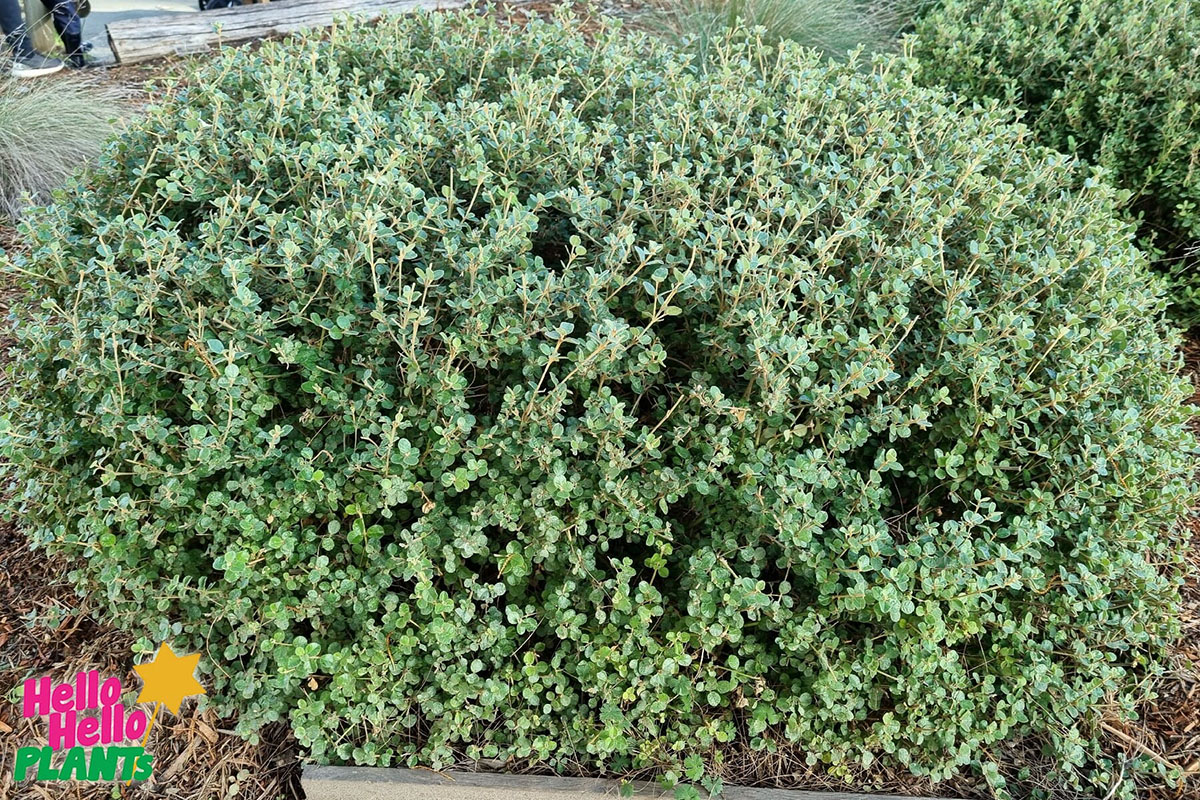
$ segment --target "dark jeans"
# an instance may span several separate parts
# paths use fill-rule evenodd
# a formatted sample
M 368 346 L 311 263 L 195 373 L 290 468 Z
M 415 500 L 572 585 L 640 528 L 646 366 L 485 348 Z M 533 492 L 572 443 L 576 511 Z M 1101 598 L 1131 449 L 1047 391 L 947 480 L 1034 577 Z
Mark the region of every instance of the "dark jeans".
M 82 43 L 82 24 L 74 0 L 40 0 L 51 14 L 54 26 L 64 46 L 67 57 L 79 54 Z
M 0 29 L 5 35 L 5 44 L 19 56 L 33 55 L 34 51 L 29 40 L 19 0 L 0 0 Z

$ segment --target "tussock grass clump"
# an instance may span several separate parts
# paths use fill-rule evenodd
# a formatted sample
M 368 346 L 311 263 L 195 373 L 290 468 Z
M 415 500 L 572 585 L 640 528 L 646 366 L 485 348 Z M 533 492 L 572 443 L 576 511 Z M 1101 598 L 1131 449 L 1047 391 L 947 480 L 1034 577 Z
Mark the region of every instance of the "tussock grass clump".
M 119 94 L 90 81 L 53 79 L 23 81 L 0 76 L 0 213 L 16 217 L 30 200 L 36 203 L 48 202 L 52 190 L 95 160 L 114 128 Z
M 761 38 L 770 44 L 786 39 L 836 58 L 844 58 L 847 53 L 861 47 L 868 52 L 885 52 L 894 48 L 899 32 L 910 23 L 921 0 L 675 0 L 663 3 L 650 15 L 656 27 L 669 35 L 678 43 L 692 47 L 704 58 L 713 43 L 728 38 L 730 32 L 742 26 L 762 27 Z
M 990 108 L 967 109 L 916 83 L 903 63 L 833 64 L 787 40 L 776 48 L 740 33 L 713 46 L 704 67 L 665 43 L 605 28 L 585 37 L 568 19 L 513 28 L 469 14 L 410 16 L 230 53 L 154 108 L 105 155 L 90 187 L 35 215 L 30 252 L 10 267 L 43 302 L 20 312 L 14 387 L 1 433 L 12 505 L 39 546 L 79 558 L 78 584 L 150 649 L 162 638 L 201 652 L 213 703 L 248 729 L 286 717 L 315 760 L 444 765 L 459 757 L 524 761 L 565 771 L 663 769 L 671 782 L 717 775 L 725 746 L 792 747 L 841 777 L 878 760 L 938 779 L 969 765 L 989 771 L 992 751 L 1013 737 L 1037 736 L 1076 780 L 1095 753 L 1096 708 L 1130 713 L 1141 680 L 1177 632 L 1179 525 L 1191 499 L 1192 441 L 1160 288 L 1114 211 L 1112 190 Z

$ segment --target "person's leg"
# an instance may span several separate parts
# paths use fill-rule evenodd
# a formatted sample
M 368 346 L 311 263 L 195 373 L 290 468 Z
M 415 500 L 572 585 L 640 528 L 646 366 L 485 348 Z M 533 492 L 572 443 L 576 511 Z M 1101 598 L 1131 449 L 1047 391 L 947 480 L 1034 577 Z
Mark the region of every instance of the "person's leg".
M 0 0 L 0 28 L 5 36 L 5 44 L 16 56 L 28 56 L 34 52 L 32 45 L 29 40 L 21 7 L 19 0 Z
M 82 39 L 82 24 L 74 0 L 41 0 L 43 4 L 51 14 L 54 26 L 63 44 L 68 62 L 75 66 L 83 66 Z
M 0 0 L 0 29 L 4 33 L 6 49 L 11 51 L 11 75 L 20 78 L 28 78 L 51 74 L 64 68 L 61 61 L 41 55 L 35 51 L 29 39 L 19 0 Z

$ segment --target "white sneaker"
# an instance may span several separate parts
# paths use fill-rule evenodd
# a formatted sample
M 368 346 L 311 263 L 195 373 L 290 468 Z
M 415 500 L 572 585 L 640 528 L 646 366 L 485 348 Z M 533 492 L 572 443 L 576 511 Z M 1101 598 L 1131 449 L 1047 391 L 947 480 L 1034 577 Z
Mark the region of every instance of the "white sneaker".
M 64 65 L 62 61 L 35 53 L 26 56 L 14 55 L 11 70 L 12 77 L 21 78 L 30 78 L 53 74 L 63 69 Z

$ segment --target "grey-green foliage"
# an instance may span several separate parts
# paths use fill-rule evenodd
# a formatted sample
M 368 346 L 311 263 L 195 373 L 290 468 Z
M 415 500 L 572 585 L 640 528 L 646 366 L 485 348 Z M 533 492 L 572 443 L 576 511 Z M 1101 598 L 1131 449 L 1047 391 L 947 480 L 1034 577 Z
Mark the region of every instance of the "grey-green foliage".
M 991 748 L 1020 734 L 1046 737 L 1068 773 L 1088 757 L 1097 703 L 1129 708 L 1139 677 L 1176 633 L 1178 522 L 1190 499 L 1185 397 L 1159 290 L 1113 209 L 1112 191 L 990 109 L 960 110 L 897 64 L 831 66 L 793 44 L 724 43 L 701 71 L 662 43 L 602 29 L 593 41 L 558 21 L 516 29 L 465 14 L 417 16 L 231 53 L 169 96 L 108 151 L 94 179 L 33 220 L 31 253 L 14 264 L 39 303 L 18 312 L 18 354 L 3 441 L 18 514 L 38 545 L 80 559 L 77 579 L 122 626 L 202 652 L 213 704 L 239 713 L 242 730 L 285 716 L 315 760 L 443 765 L 457 756 L 530 759 L 561 769 L 663 767 L 672 781 L 718 774 L 722 747 L 794 745 L 838 775 L 880 758 L 938 778 L 990 759 Z
M 762 27 L 761 37 L 771 44 L 786 39 L 836 58 L 842 58 L 850 51 L 861 48 L 869 52 L 881 52 L 893 49 L 899 33 L 911 20 L 922 0 L 673 0 L 654 8 L 650 15 L 654 27 L 669 34 L 677 43 L 688 43 L 703 59 L 714 44 L 722 41 L 741 25 Z
M 1200 6 L 1186 0 L 939 0 L 938 7 L 918 23 L 915 51 L 922 64 L 920 81 L 946 86 L 970 99 L 999 98 L 1024 111 L 1026 120 L 1043 144 L 1081 156 L 1109 170 L 1109 179 L 1129 193 L 1126 212 L 1140 219 L 1142 236 L 1161 254 L 1158 266 L 1174 278 L 1175 315 L 1189 324 L 1200 324 Z

